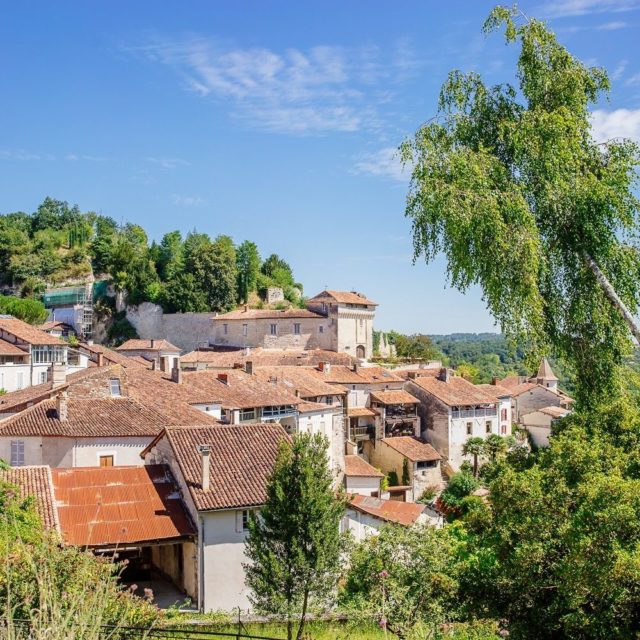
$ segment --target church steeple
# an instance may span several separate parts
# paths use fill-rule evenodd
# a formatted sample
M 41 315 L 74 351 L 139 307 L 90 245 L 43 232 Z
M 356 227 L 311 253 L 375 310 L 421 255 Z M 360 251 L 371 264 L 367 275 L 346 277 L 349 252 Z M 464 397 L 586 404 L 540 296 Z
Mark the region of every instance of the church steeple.
M 558 383 L 558 379 L 554 373 L 546 357 L 543 357 L 540 364 L 536 378 L 537 382 L 543 386 L 551 389 L 555 389 Z

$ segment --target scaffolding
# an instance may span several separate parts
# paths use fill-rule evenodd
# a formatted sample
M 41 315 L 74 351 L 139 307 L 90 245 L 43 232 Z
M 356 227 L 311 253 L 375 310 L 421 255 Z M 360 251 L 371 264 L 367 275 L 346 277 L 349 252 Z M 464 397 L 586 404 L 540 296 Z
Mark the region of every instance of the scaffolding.
M 92 338 L 93 310 L 93 283 L 89 282 L 84 286 L 49 289 L 43 294 L 43 302 L 46 308 L 54 311 L 54 317 L 56 309 L 67 308 L 73 309 L 73 325 L 78 335 L 83 341 Z

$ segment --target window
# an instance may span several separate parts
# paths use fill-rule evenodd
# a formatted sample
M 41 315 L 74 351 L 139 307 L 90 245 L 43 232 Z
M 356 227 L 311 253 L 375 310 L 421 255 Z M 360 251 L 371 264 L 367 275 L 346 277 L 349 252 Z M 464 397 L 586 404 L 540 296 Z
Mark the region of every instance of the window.
M 301 324 L 299 323 L 294 323 L 294 334 L 296 335 L 300 335 L 301 331 Z
M 11 441 L 10 446 L 11 451 L 11 455 L 10 464 L 14 467 L 21 466 L 25 466 L 24 447 L 24 441 Z
M 223 329 L 224 335 L 227 335 L 228 333 L 228 324 L 226 323 L 223 324 Z
M 472 433 L 473 427 L 473 423 L 471 422 L 467 422 L 466 425 L 466 429 L 467 435 L 471 435 Z
M 249 527 L 249 511 L 247 510 L 243 510 L 242 513 L 242 529 L 243 531 L 247 531 Z
M 506 421 L 507 419 L 507 409 L 505 408 L 504 407 L 501 411 L 501 420 Z
M 110 379 L 110 393 L 112 397 L 117 397 L 121 396 L 121 392 L 120 381 L 118 378 L 113 378 L 115 379 Z
M 114 466 L 114 455 L 102 455 L 100 456 L 99 457 L 99 466 L 102 467 L 110 467 Z
M 324 330 L 324 328 L 321 324 L 318 328 L 319 333 L 322 334 Z
M 325 399 L 325 404 L 330 405 L 334 404 L 333 403 L 333 397 L 331 396 L 326 396 Z
M 239 510 L 235 512 L 236 520 L 236 533 L 243 533 L 248 530 L 249 516 L 249 510 Z
M 270 324 L 270 334 L 273 336 L 277 335 L 277 324 Z
M 248 334 L 248 323 L 247 325 L 246 323 L 242 325 L 242 330 L 243 336 L 247 336 Z
M 65 363 L 67 359 L 67 347 L 62 345 L 34 345 L 31 350 L 32 358 L 32 362 L 35 364 L 50 363 L 54 362 Z
M 417 469 L 421 469 L 434 468 L 437 466 L 437 461 L 433 460 L 434 461 L 420 461 L 416 463 L 417 467 Z
M 485 425 L 486 429 L 486 433 L 491 433 L 492 431 L 492 425 L 491 421 L 486 421 Z
M 256 416 L 256 412 L 253 408 L 251 409 L 244 409 L 240 410 L 240 420 L 242 421 L 251 420 L 255 420 Z
M 46 371 L 40 373 L 40 382 L 41 384 L 47 382 L 47 373 Z
M 501 427 L 501 435 L 506 435 L 507 433 L 507 426 L 506 424 L 502 424 Z

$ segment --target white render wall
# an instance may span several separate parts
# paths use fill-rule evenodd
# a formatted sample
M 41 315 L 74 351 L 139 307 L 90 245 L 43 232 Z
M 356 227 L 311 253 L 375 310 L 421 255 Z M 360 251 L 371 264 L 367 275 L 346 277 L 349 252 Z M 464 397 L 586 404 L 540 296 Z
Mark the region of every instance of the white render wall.
M 245 584 L 245 574 L 242 564 L 247 561 L 244 542 L 247 532 L 237 531 L 238 512 L 234 510 L 222 511 L 200 512 L 200 527 L 203 544 L 203 573 L 204 577 L 203 594 L 203 607 L 205 612 L 220 610 L 230 611 L 238 607 L 246 611 L 251 607 L 248 597 L 249 591 Z
M 358 345 L 364 346 L 364 356 L 367 360 L 373 356 L 373 323 L 375 312 L 373 308 L 369 309 L 349 308 L 339 304 L 335 326 L 336 334 L 335 339 L 337 343 L 335 349 L 339 352 L 344 352 L 354 357 L 358 357 L 357 350 Z
M 144 463 L 139 453 L 154 439 L 150 437 L 101 438 L 34 437 L 2 436 L 0 439 L 0 459 L 10 462 L 12 441 L 23 441 L 25 465 L 45 465 L 63 468 L 99 466 L 99 455 L 114 455 L 114 466 L 140 466 Z
M 345 476 L 345 489 L 348 494 L 358 494 L 368 496 L 372 496 L 374 493 L 379 495 L 381 477 Z

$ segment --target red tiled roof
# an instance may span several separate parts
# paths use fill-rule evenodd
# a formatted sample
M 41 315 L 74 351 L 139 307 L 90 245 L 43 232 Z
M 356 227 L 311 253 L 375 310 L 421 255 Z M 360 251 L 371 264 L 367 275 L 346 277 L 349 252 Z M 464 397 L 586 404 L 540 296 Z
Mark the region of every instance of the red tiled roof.
M 16 486 L 18 490 L 18 495 L 22 499 L 32 496 L 35 500 L 34 506 L 46 529 L 59 529 L 50 467 L 46 466 L 24 466 L 10 468 L 6 470 L 0 470 L 0 480 Z
M 294 391 L 299 391 L 301 398 L 309 398 L 325 396 L 346 395 L 347 391 L 344 387 L 329 384 L 315 376 L 308 368 L 295 366 L 261 366 L 254 368 L 254 375 L 263 382 L 268 382 L 274 379 L 280 382 L 287 387 Z
M 329 299 L 342 304 L 352 304 L 372 306 L 377 306 L 377 303 L 370 300 L 363 295 L 357 292 L 350 292 L 330 290 L 325 290 L 308 300 L 308 303 Z
M 289 437 L 279 424 L 265 424 L 223 425 L 211 427 L 168 427 L 159 438 L 166 437 L 197 509 L 202 511 L 256 506 L 264 504 L 266 497 L 266 485 L 276 460 L 280 443 Z M 203 444 L 211 445 L 212 454 L 210 458 L 210 490 L 202 491 L 201 479 L 202 459 L 197 447 Z M 142 453 L 143 457 L 152 447 L 153 443 Z
M 382 439 L 382 442 L 389 446 L 408 459 L 413 462 L 428 461 L 434 461 L 441 460 L 440 454 L 428 443 L 414 436 L 399 436 Z
M 252 348 L 246 351 L 242 349 L 236 349 L 224 351 L 193 351 L 181 356 L 181 364 L 203 364 L 212 368 L 231 369 L 236 365 L 243 366 L 247 361 L 251 361 L 255 367 L 262 366 L 317 366 L 319 362 L 327 362 L 349 366 L 357 361 L 347 354 L 318 349 L 303 350 L 299 349 L 274 349 Z
M 233 310 L 227 313 L 217 315 L 213 321 L 242 320 L 267 319 L 279 320 L 282 319 L 304 319 L 308 318 L 317 319 L 324 319 L 323 315 L 314 312 L 307 309 L 293 308 L 280 310 L 242 309 Z
M 195 535 L 195 530 L 186 513 L 168 466 L 164 465 L 150 465 L 138 467 L 116 467 L 53 469 L 52 474 L 61 530 L 66 543 L 83 546 L 112 546 L 161 540 L 172 540 Z
M 548 406 L 537 410 L 542 413 L 550 416 L 554 418 L 560 418 L 567 415 L 571 412 L 564 408 L 556 406 Z
M 495 404 L 496 400 L 495 394 L 491 394 L 459 376 L 451 376 L 448 382 L 432 377 L 421 377 L 411 380 L 411 383 L 430 393 L 446 405 L 451 406 L 465 406 L 483 404 Z
M 365 407 L 355 407 L 348 409 L 347 414 L 349 418 L 354 417 L 374 417 L 377 415 L 376 412 L 369 408 Z
M 379 384 L 402 383 L 403 379 L 397 376 L 389 370 L 379 366 L 360 366 L 352 367 L 337 365 L 332 365 L 327 369 L 321 370 L 317 368 L 309 370 L 317 377 L 329 383 L 346 384 Z
M 130 339 L 123 343 L 123 344 L 116 348 L 116 350 L 121 351 L 134 350 L 165 351 L 175 352 L 179 354 L 181 350 L 170 342 L 164 339 L 153 339 L 154 345 L 151 345 L 152 340 L 140 339 Z
M 409 393 L 403 390 L 385 390 L 383 391 L 376 391 L 371 393 L 370 396 L 372 400 L 380 403 L 386 405 L 411 404 L 418 404 L 420 401 Z
M 344 455 L 345 471 L 345 476 L 358 477 L 384 477 L 384 474 L 364 460 L 363 458 L 357 455 Z
M 15 336 L 25 342 L 34 345 L 65 345 L 66 343 L 60 339 L 49 334 L 19 319 L 11 317 L 9 318 L 4 317 L 0 319 L 0 329 Z
M 0 422 L 0 436 L 87 437 L 119 437 L 156 436 L 169 422 L 166 417 L 151 409 L 145 407 L 130 398 L 67 398 L 68 412 L 68 420 L 61 421 L 57 415 L 55 399 L 45 400 L 27 409 Z
M 425 505 L 417 503 L 411 503 L 394 500 L 385 500 L 368 496 L 360 495 L 354 495 L 350 501 L 351 507 L 361 512 L 375 517 L 384 521 L 397 523 L 406 526 L 410 526 L 416 522 L 425 509 Z
M 141 364 L 138 357 L 131 357 L 104 346 L 105 345 L 81 343 L 78 349 L 83 352 L 87 352 L 95 357 L 98 354 L 102 354 L 105 364 L 109 363 L 118 364 L 124 367 L 130 367 L 141 366 Z M 144 365 L 146 369 L 149 365 L 149 362 L 145 361 Z
M 498 400 L 505 397 L 511 397 L 512 394 L 510 390 L 500 385 L 496 384 L 477 384 L 476 387 L 480 388 L 492 395 Z
M 0 338 L 0 355 L 5 356 L 26 356 L 29 354 L 25 350 L 21 349 L 12 343 L 4 340 Z

